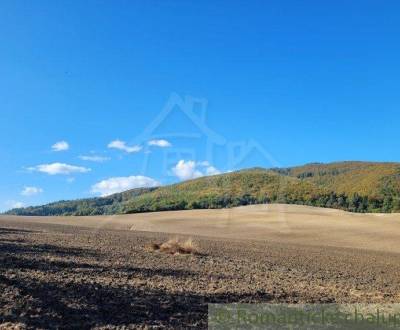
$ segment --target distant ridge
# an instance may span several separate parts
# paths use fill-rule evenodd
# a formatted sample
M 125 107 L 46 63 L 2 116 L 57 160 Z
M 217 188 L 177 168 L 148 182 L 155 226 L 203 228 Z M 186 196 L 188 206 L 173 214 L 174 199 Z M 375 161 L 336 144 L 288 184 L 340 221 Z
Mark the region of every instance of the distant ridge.
M 400 163 L 390 163 L 348 161 L 325 164 L 319 163 L 312 163 L 297 167 L 268 169 L 258 168 L 246 169 L 235 172 L 201 178 L 163 187 L 135 189 L 105 197 L 56 202 L 41 206 L 22 208 L 10 210 L 5 214 L 42 216 L 51 215 L 92 215 L 149 212 L 171 210 L 221 208 L 253 204 L 274 203 L 302 204 L 306 205 L 341 209 L 353 212 L 400 212 Z

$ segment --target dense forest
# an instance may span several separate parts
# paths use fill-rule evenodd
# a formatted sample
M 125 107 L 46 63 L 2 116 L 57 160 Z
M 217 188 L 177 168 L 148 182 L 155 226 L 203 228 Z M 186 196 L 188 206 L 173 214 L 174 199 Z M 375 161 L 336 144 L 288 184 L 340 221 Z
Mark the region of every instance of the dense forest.
M 301 167 L 268 169 L 257 168 L 213 176 L 205 177 L 173 185 L 148 189 L 135 189 L 105 197 L 78 200 L 74 201 L 62 201 L 40 206 L 9 210 L 6 214 L 21 215 L 82 215 L 120 214 L 174 210 L 220 208 L 240 206 L 253 204 L 278 203 L 297 204 L 340 209 L 355 212 L 400 212 L 400 163 L 341 162 L 328 164 L 309 164 Z

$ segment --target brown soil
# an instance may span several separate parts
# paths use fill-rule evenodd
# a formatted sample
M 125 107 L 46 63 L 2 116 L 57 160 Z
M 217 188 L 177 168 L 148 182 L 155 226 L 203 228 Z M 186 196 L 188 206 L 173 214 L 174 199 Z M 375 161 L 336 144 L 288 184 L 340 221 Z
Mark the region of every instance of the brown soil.
M 340 239 L 334 235 L 343 229 L 334 230 L 330 241 L 319 241 L 305 232 L 303 241 L 299 240 L 303 228 L 313 227 L 313 218 L 298 214 L 298 218 L 304 217 L 304 226 L 291 227 L 291 219 L 285 221 L 292 231 L 273 230 L 272 218 L 261 229 L 261 215 L 254 214 L 255 221 L 249 218 L 248 223 L 264 231 L 264 238 L 249 239 L 240 235 L 240 239 L 232 238 L 235 225 L 228 232 L 228 237 L 206 237 L 204 227 L 191 234 L 200 251 L 194 255 L 172 255 L 149 249 L 152 243 L 161 243 L 177 236 L 173 234 L 127 230 L 116 230 L 106 226 L 102 228 L 64 223 L 54 224 L 49 219 L 0 217 L 0 327 L 33 328 L 124 328 L 168 327 L 172 328 L 207 327 L 207 304 L 235 302 L 264 303 L 396 302 L 400 302 L 400 255 L 397 244 L 391 253 L 383 239 L 381 245 L 371 234 L 372 248 L 339 247 Z M 388 233 L 388 240 L 393 240 L 400 231 L 395 231 L 396 220 L 383 217 L 377 235 Z M 345 241 L 353 236 L 355 241 L 360 240 L 354 225 L 350 220 Z M 364 241 L 371 229 L 367 218 L 367 224 L 359 230 Z M 339 220 L 338 229 L 346 225 Z M 182 234 L 178 238 L 184 240 L 189 237 Z M 335 227 L 327 220 L 327 226 Z M 69 221 L 78 221 L 70 217 Z

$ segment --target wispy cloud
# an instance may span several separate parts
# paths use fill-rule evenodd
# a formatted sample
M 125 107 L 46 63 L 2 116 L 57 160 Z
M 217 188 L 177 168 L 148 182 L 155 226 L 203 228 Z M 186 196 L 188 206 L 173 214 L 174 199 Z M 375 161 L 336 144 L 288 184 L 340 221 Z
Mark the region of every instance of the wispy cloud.
M 216 175 L 221 173 L 220 171 L 206 161 L 200 162 L 196 162 L 192 160 L 186 161 L 181 159 L 172 169 L 172 171 L 176 177 L 177 177 L 181 180 L 188 180 L 198 178 L 203 176 Z
M 110 160 L 110 157 L 107 157 L 95 155 L 83 155 L 78 157 L 80 158 L 80 159 L 85 161 L 100 162 L 98 163 L 104 162 Z
M 172 145 L 169 141 L 162 139 L 150 140 L 148 143 L 148 145 L 153 146 L 164 148 L 171 147 Z
M 69 149 L 70 147 L 68 143 L 69 142 L 63 141 L 59 141 L 52 145 L 52 150 L 56 152 L 65 151 Z
M 37 195 L 43 192 L 43 189 L 38 187 L 29 186 L 25 186 L 23 190 L 21 191 L 21 195 L 24 196 L 32 196 Z
M 56 162 L 56 163 L 47 164 L 43 164 L 32 167 L 29 167 L 28 170 L 33 171 L 35 171 L 45 173 L 51 175 L 68 175 L 74 173 L 85 173 L 91 171 L 91 169 L 89 168 L 61 163 Z
M 142 147 L 137 145 L 129 146 L 127 145 L 125 141 L 120 140 L 116 139 L 118 140 L 111 141 L 108 145 L 108 148 L 120 150 L 124 151 L 128 153 L 134 153 L 138 152 L 142 150 Z
M 99 182 L 93 185 L 91 189 L 92 193 L 99 194 L 102 196 L 106 196 L 131 189 L 137 188 L 152 187 L 156 187 L 162 185 L 158 181 L 149 177 L 143 176 L 130 176 L 126 177 L 112 177 L 108 179 Z

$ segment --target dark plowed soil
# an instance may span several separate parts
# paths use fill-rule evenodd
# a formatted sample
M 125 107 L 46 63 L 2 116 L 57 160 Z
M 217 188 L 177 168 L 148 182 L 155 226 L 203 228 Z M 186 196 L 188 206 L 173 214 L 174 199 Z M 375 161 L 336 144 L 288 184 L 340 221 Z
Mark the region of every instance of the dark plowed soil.
M 287 245 L 266 242 L 221 240 L 194 237 L 200 247 L 200 255 L 170 255 L 151 251 L 146 247 L 154 242 L 161 243 L 172 236 L 152 233 L 89 229 L 49 224 L 32 224 L 2 221 L 0 225 L 0 324 L 0 328 L 70 328 L 76 329 L 99 328 L 131 328 L 164 327 L 174 328 L 207 327 L 207 303 L 247 302 L 299 303 L 332 302 L 400 302 L 400 254 L 349 249 Z

